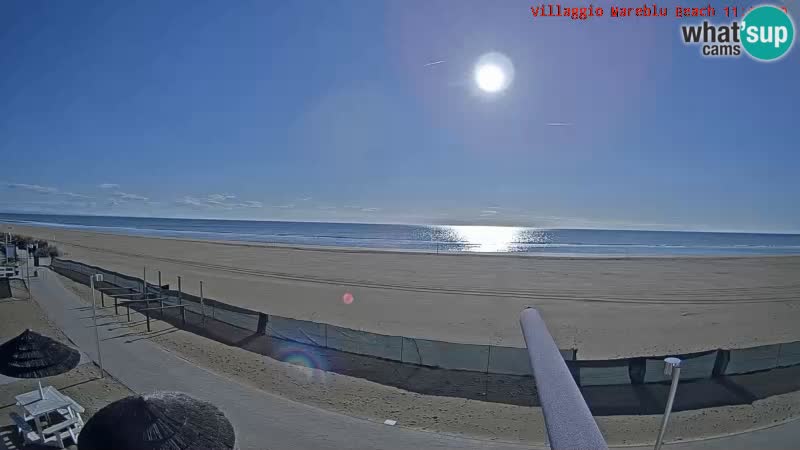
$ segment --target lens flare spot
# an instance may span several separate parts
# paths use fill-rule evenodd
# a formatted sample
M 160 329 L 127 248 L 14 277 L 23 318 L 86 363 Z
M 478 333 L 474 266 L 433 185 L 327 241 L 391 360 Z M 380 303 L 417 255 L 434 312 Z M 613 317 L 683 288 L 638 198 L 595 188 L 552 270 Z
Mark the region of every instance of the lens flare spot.
M 342 302 L 347 305 L 348 305 L 352 304 L 354 300 L 354 296 L 349 292 L 345 292 L 342 297 Z
M 324 382 L 326 377 L 326 371 L 330 369 L 327 361 L 319 351 L 313 347 L 300 344 L 288 343 L 280 346 L 275 357 L 279 360 L 294 366 L 310 381 Z

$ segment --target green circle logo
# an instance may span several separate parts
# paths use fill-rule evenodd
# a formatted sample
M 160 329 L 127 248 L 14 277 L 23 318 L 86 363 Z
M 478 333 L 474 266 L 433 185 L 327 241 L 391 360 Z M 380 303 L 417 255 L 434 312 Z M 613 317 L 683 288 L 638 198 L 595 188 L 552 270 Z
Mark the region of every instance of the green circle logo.
M 742 45 L 749 55 L 760 61 L 773 61 L 777 60 L 786 54 L 792 46 L 794 39 L 794 25 L 789 15 L 778 7 L 766 5 L 757 7 L 748 12 L 742 20 L 740 33 Z

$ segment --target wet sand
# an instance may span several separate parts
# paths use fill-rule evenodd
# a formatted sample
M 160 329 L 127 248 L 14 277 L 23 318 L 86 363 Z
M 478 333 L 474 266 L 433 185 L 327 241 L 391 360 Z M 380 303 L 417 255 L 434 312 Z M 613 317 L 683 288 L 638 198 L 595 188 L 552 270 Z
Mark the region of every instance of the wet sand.
M 689 352 L 717 348 L 736 348 L 800 340 L 800 256 L 746 257 L 576 258 L 470 254 L 434 254 L 352 249 L 280 246 L 233 242 L 215 242 L 127 236 L 14 225 L 10 231 L 55 241 L 67 258 L 140 277 L 144 266 L 152 283 L 160 269 L 164 282 L 174 286 L 180 274 L 184 291 L 198 296 L 201 279 L 206 297 L 271 314 L 321 322 L 379 333 L 464 343 L 524 346 L 518 323 L 519 312 L 527 305 L 539 308 L 560 348 L 577 348 L 580 360 Z M 341 297 L 348 292 L 354 296 L 353 304 L 345 304 Z

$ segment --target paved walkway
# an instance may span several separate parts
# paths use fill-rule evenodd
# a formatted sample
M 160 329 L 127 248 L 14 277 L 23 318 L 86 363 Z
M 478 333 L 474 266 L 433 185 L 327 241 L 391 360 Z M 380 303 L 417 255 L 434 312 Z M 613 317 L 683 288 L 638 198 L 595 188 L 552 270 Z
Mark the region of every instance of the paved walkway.
M 800 419 L 777 426 L 756 431 L 730 436 L 699 441 L 665 444 L 663 448 L 670 450 L 688 450 L 692 449 L 705 450 L 740 450 L 763 449 L 795 449 L 800 448 Z M 652 446 L 646 447 L 633 447 L 628 450 L 651 450 Z
M 124 330 L 108 331 L 108 327 L 100 326 L 103 362 L 106 371 L 137 392 L 149 392 L 157 390 L 178 390 L 211 402 L 221 408 L 230 419 L 236 430 L 238 444 L 241 449 L 299 450 L 346 449 L 489 449 L 520 450 L 527 446 L 475 440 L 390 426 L 326 411 L 294 402 L 236 382 L 190 363 L 164 350 L 158 345 L 143 339 L 128 343 L 123 339 L 108 339 L 120 334 L 126 334 Z M 91 312 L 76 295 L 64 287 L 53 273 L 47 273 L 31 282 L 34 297 L 54 323 L 87 354 L 96 361 L 96 350 Z M 98 323 L 108 323 L 108 319 L 98 319 Z
M 530 448 L 522 445 L 477 440 L 388 426 L 327 411 L 294 402 L 236 382 L 183 360 L 146 339 L 129 342 L 113 337 L 127 333 L 124 329 L 112 331 L 101 325 L 100 332 L 105 370 L 138 393 L 158 390 L 178 390 L 209 401 L 221 408 L 231 420 L 237 432 L 237 441 L 241 449 L 302 450 L 339 449 L 502 449 L 515 450 Z M 94 333 L 91 324 L 91 312 L 75 294 L 63 286 L 57 277 L 47 271 L 32 281 L 33 294 L 52 321 L 90 357 L 96 360 Z M 664 445 L 671 450 L 700 449 L 704 450 L 761 448 L 772 449 L 796 448 L 800 438 L 800 420 L 767 429 L 723 438 Z M 653 447 L 628 447 L 632 450 L 643 450 Z M 97 319 L 100 324 L 109 323 L 107 319 Z

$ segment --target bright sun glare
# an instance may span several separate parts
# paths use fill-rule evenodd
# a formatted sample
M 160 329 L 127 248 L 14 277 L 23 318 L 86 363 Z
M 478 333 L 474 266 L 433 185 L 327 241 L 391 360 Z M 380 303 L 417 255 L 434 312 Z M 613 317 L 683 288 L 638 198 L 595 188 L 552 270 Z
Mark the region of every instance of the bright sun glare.
M 496 92 L 500 90 L 504 87 L 506 77 L 503 71 L 499 66 L 492 64 L 484 64 L 476 68 L 475 76 L 476 82 L 481 90 L 488 92 Z
M 493 52 L 482 55 L 475 64 L 474 75 L 474 79 L 477 86 L 481 91 L 488 93 L 497 93 L 503 91 L 511 84 L 514 74 L 514 69 L 510 59 L 501 53 Z

